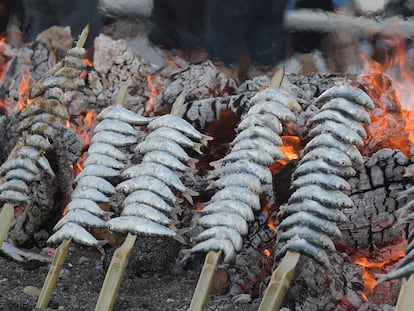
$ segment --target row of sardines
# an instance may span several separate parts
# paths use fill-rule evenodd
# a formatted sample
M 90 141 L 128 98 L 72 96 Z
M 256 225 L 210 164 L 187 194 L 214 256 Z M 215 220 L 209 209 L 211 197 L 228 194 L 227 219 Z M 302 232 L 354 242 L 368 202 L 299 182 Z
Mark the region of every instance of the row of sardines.
M 87 228 L 106 228 L 111 231 L 139 235 L 156 235 L 172 237 L 182 242 L 186 242 L 177 228 L 180 224 L 179 218 L 184 199 L 193 205 L 193 197 L 199 194 L 185 185 L 182 181 L 195 174 L 197 160 L 190 156 L 187 151 L 191 150 L 200 154 L 212 138 L 196 130 L 191 124 L 173 113 L 157 117 L 143 117 L 123 107 L 126 94 L 126 85 L 120 92 L 115 104 L 104 109 L 96 117 L 99 123 L 94 130 L 86 159 L 81 172 L 75 179 L 71 201 L 66 208 L 66 214 L 54 227 L 55 232 L 47 242 L 55 244 L 68 239 L 84 245 L 100 248 L 105 241 L 98 241 Z M 337 226 L 339 222 L 349 221 L 340 210 L 352 206 L 353 202 L 346 194 L 350 189 L 347 179 L 356 174 L 355 168 L 363 163 L 357 147 L 363 145 L 363 138 L 367 135 L 363 125 L 370 122 L 369 110 L 375 108 L 372 100 L 362 91 L 349 85 L 340 85 L 327 90 L 315 101 L 321 110 L 308 121 L 310 139 L 306 145 L 298 165 L 292 176 L 292 194 L 287 204 L 280 207 L 281 222 L 278 228 L 278 246 L 276 258 L 280 258 L 288 251 L 294 251 L 312 258 L 320 264 L 330 266 L 326 251 L 336 251 L 332 239 L 341 239 L 341 233 Z M 268 167 L 285 156 L 280 148 L 284 122 L 294 122 L 302 108 L 295 99 L 286 92 L 274 87 L 268 87 L 254 96 L 249 103 L 250 108 L 242 118 L 236 129 L 236 136 L 230 144 L 229 153 L 221 159 L 211 163 L 213 170 L 208 173 L 209 189 L 214 189 L 215 193 L 200 211 L 194 211 L 194 220 L 201 229 L 191 240 L 191 247 L 183 252 L 189 256 L 195 252 L 223 251 L 225 263 L 232 262 L 243 247 L 243 237 L 248 234 L 250 225 L 261 211 L 260 196 L 265 186 L 272 185 L 272 175 Z M 407 267 L 414 266 L 412 247 L 410 242 L 407 256 L 401 265 L 406 273 L 399 272 L 396 277 L 407 275 Z M 43 163 L 40 155 L 32 166 L 24 165 L 26 171 L 33 166 L 30 173 L 37 174 L 35 168 L 42 167 L 45 172 L 54 173 Z M 111 209 L 111 197 L 120 192 L 123 198 L 116 215 Z M 0 199 L 10 194 L 7 185 L 9 171 L 4 167 L 6 179 L 0 190 Z M 403 211 L 403 221 L 409 221 L 413 209 L 412 200 Z M 142 157 L 140 164 L 131 164 L 131 150 Z M 24 192 L 24 184 L 18 181 L 12 190 Z M 138 141 L 140 127 L 145 129 L 146 135 L 142 141 Z M 24 140 L 30 144 L 39 134 L 35 133 Z M 411 189 L 400 195 L 405 196 L 412 193 Z M 45 137 L 45 150 L 49 140 Z M 19 201 L 23 202 L 28 198 L 22 197 Z M 408 268 L 409 275 L 414 270 Z

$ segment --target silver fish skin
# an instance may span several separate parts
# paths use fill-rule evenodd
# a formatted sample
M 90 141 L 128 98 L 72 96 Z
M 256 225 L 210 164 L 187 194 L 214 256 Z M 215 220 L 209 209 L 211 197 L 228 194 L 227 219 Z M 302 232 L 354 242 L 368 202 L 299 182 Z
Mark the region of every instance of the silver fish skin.
M 330 251 L 335 251 L 335 246 L 330 237 L 324 234 L 319 231 L 314 230 L 308 227 L 294 227 L 285 231 L 279 232 L 278 241 L 288 241 L 293 238 L 296 237 L 302 238 L 316 246 L 326 249 Z
M 397 218 L 402 218 L 414 212 L 414 200 L 411 200 L 408 202 L 403 206 L 397 210 L 395 212 L 397 216 Z M 398 196 L 397 199 L 398 201 Z
M 218 168 L 225 165 L 229 163 L 233 163 L 238 161 L 243 160 L 251 161 L 264 166 L 268 166 L 274 163 L 274 157 L 268 153 L 262 150 L 254 149 L 242 149 L 244 150 L 232 151 L 222 158 L 216 161 L 210 162 L 210 165 L 215 168 Z
M 402 269 L 411 262 L 413 262 L 414 254 L 414 252 L 409 252 L 405 251 L 405 256 L 396 264 L 395 269 Z
M 28 158 L 9 158 L 0 166 L 0 170 L 4 172 L 7 172 L 16 169 L 24 169 L 29 172 L 33 174 L 39 174 L 40 170 L 36 165 L 33 160 L 32 160 Z
M 122 211 L 121 216 L 132 216 L 141 217 L 155 222 L 163 225 L 170 226 L 174 221 L 168 217 L 163 213 L 157 209 L 149 205 L 142 203 L 133 203 L 131 204 L 125 205 Z
M 313 149 L 323 146 L 336 148 L 347 154 L 350 158 L 354 162 L 359 165 L 363 165 L 363 160 L 362 156 L 356 146 L 344 143 L 338 139 L 331 135 L 327 133 L 323 134 L 320 134 L 311 139 L 306 145 L 304 149 L 305 153 L 309 152 Z
M 234 229 L 240 234 L 244 236 L 248 233 L 248 225 L 246 221 L 243 217 L 239 215 L 234 213 L 224 212 L 219 212 L 217 213 L 209 214 L 203 216 L 197 221 L 199 225 L 207 227 L 226 226 Z
M 318 159 L 322 159 L 326 162 L 332 165 L 339 167 L 351 167 L 353 163 L 349 156 L 343 152 L 338 149 L 330 147 L 321 146 L 311 150 L 302 157 L 299 163 L 299 165 L 308 161 L 313 161 Z
M 135 234 L 156 235 L 168 236 L 175 237 L 177 232 L 169 228 L 150 220 L 144 218 L 133 216 L 118 216 L 120 217 L 113 218 L 107 221 L 107 226 L 110 231 Z
M 28 158 L 34 160 L 35 160 L 42 156 L 44 152 L 36 148 L 24 145 L 19 148 L 14 148 L 11 153 L 10 157 L 14 158 L 18 157 L 23 158 Z
M 260 114 L 250 114 L 245 116 L 238 125 L 237 127 L 237 131 L 240 132 L 249 128 L 253 126 L 260 126 L 269 128 L 274 132 L 279 135 L 282 133 L 283 129 L 282 124 L 278 118 L 271 114 L 264 113 Z
M 334 208 L 330 208 L 325 206 L 318 202 L 311 200 L 306 199 L 301 202 L 284 205 L 280 207 L 279 215 L 290 215 L 299 212 L 306 212 L 314 215 L 318 217 L 327 219 L 327 220 L 339 223 L 349 222 L 349 219 L 339 210 Z
M 192 204 L 192 196 L 197 196 L 199 193 L 188 188 L 184 185 L 178 177 L 176 173 L 167 167 L 158 163 L 152 162 L 146 162 L 139 165 L 135 165 L 128 168 L 124 170 L 121 174 L 121 178 L 133 178 L 146 175 L 154 177 L 159 179 L 169 186 L 171 186 L 181 192 L 186 199 Z
M 293 203 L 300 202 L 306 199 L 313 200 L 321 203 L 322 204 L 326 204 L 330 207 L 335 208 L 350 208 L 354 206 L 353 200 L 346 195 L 340 191 L 334 190 L 328 190 L 324 189 L 317 185 L 307 185 L 300 188 L 296 189 L 294 193 L 289 197 L 289 203 Z
M 273 144 L 274 145 L 279 146 L 283 145 L 283 143 L 279 135 L 269 128 L 261 126 L 257 126 L 255 125 L 244 130 L 237 134 L 237 135 L 233 141 L 231 142 L 231 146 L 233 146 L 239 142 L 246 139 L 263 138 L 267 140 Z
M 225 165 L 214 170 L 209 172 L 206 178 L 211 179 L 217 177 L 221 177 L 227 175 L 235 173 L 248 173 L 254 175 L 260 179 L 262 183 L 267 184 L 272 184 L 272 174 L 268 168 L 251 161 L 243 160 L 239 160 L 241 161 L 232 162 Z
M 247 115 L 254 114 L 269 113 L 275 116 L 280 120 L 284 122 L 286 121 L 291 122 L 295 121 L 296 117 L 294 113 L 288 108 L 283 104 L 279 102 L 274 102 L 268 101 L 266 102 L 260 102 L 251 107 L 247 113 Z
M 74 199 L 66 206 L 66 210 L 68 214 L 71 211 L 78 210 L 82 210 L 86 211 L 103 219 L 108 219 L 114 213 L 103 210 L 95 201 L 88 199 Z
M 89 176 L 108 177 L 114 177 L 119 176 L 120 172 L 119 170 L 115 170 L 115 169 L 100 165 L 89 165 L 83 168 L 83 169 L 78 175 L 75 179 L 75 183 L 76 182 L 81 178 L 85 176 Z
M 277 260 L 285 255 L 289 251 L 297 252 L 301 254 L 305 255 L 313 259 L 321 265 L 329 267 L 330 265 L 329 259 L 325 251 L 322 250 L 304 239 L 298 238 L 296 239 L 292 239 L 287 242 L 283 247 L 276 255 L 275 260 Z
M 97 124 L 95 128 L 94 129 L 94 133 L 105 131 L 106 132 L 114 132 L 126 135 L 131 135 L 135 136 L 138 135 L 138 130 L 136 129 L 130 124 L 126 122 L 114 119 L 104 119 L 104 120 Z
M 153 192 L 165 199 L 171 202 L 175 203 L 179 202 L 178 198 L 174 194 L 168 186 L 164 182 L 157 178 L 151 176 L 143 175 L 144 176 L 135 177 L 128 180 L 123 181 L 116 186 L 116 190 L 128 194 L 137 190 L 148 190 Z
M 30 133 L 33 134 L 38 134 L 43 136 L 53 141 L 59 135 L 60 131 L 50 126 L 49 124 L 41 122 L 37 122 L 30 127 Z
M 71 196 L 73 200 L 78 199 L 87 199 L 100 203 L 108 203 L 110 202 L 110 198 L 109 198 L 104 194 L 98 190 L 93 188 L 86 188 L 76 187 Z
M 262 185 L 259 178 L 254 175 L 246 173 L 234 173 L 222 177 L 210 183 L 207 189 L 218 188 L 222 188 L 234 186 L 238 186 L 246 188 L 258 194 L 262 192 Z
M 125 122 L 130 124 L 139 126 L 146 125 L 152 120 L 152 118 L 148 118 L 140 115 L 129 110 L 119 105 L 112 105 L 102 110 L 96 117 L 97 121 L 102 121 L 106 119 L 113 119 Z
M 70 222 L 79 224 L 83 227 L 98 228 L 102 228 L 106 226 L 106 222 L 100 218 L 93 214 L 85 210 L 77 209 L 78 210 L 74 210 L 67 212 L 67 214 L 59 220 L 56 224 L 53 229 L 55 231 L 59 230 L 62 226 Z
M 186 136 L 198 141 L 205 145 L 213 138 L 203 134 L 198 131 L 189 123 L 180 117 L 168 114 L 156 118 L 150 122 L 147 126 L 148 130 L 152 131 L 158 128 L 163 127 L 172 128 L 177 130 L 185 134 Z
M 305 212 L 301 211 L 290 215 L 284 219 L 283 219 L 277 230 L 282 232 L 288 229 L 293 227 L 298 228 L 302 226 L 305 227 L 311 227 L 316 229 L 328 235 L 337 238 L 341 238 L 342 234 L 337 225 L 332 222 L 318 217 L 312 214 Z
M 343 190 L 351 191 L 351 187 L 347 181 L 341 177 L 333 174 L 317 173 L 312 173 L 300 176 L 292 181 L 292 187 L 297 188 L 302 187 L 306 185 L 319 185 L 329 190 L 336 190 L 345 191 Z
M 0 201 L 4 202 L 23 203 L 28 203 L 29 201 L 29 197 L 24 193 L 19 191 L 11 190 L 5 190 L 0 193 Z
M 171 128 L 164 127 L 160 127 L 149 133 L 146 137 L 146 139 L 151 139 L 160 137 L 173 141 L 177 143 L 181 146 L 185 148 L 190 148 L 197 152 L 197 153 L 202 154 L 201 148 L 203 145 L 192 140 L 183 133 L 175 129 Z
M 141 203 L 149 205 L 161 211 L 163 211 L 171 213 L 178 208 L 172 206 L 165 201 L 162 197 L 155 193 L 151 191 L 147 190 L 136 190 L 130 194 L 124 199 L 123 204 L 124 207 L 131 204 L 137 203 Z
M 259 137 L 255 138 L 248 138 L 240 141 L 233 145 L 231 149 L 232 152 L 248 149 L 255 149 L 262 150 L 270 154 L 276 160 L 277 160 L 284 156 L 283 152 L 272 142 L 267 140 L 267 139 Z
M 102 131 L 97 133 L 93 135 L 91 140 L 91 144 L 98 143 L 106 143 L 114 146 L 115 147 L 126 147 L 136 143 L 138 139 L 134 136 L 130 135 L 126 135 L 118 133 L 105 131 L 106 132 Z
M 104 178 L 97 176 L 83 176 L 83 177 L 79 179 L 76 185 L 77 187 L 86 188 L 92 188 L 96 189 L 102 193 L 110 195 L 115 193 L 116 191 L 114 186 Z
M 97 154 L 93 153 L 88 155 L 83 164 L 84 168 L 90 165 L 96 165 L 103 166 L 119 170 L 123 169 L 125 167 L 125 163 L 124 163 L 113 158 L 112 157 L 101 154 Z
M 27 184 L 24 181 L 20 180 L 10 180 L 0 183 L 0 192 L 7 190 L 12 190 L 20 192 L 28 194 L 27 193 L 29 192 L 29 188 Z
M 293 174 L 293 178 L 307 174 L 312 173 L 316 173 L 321 172 L 329 174 L 334 174 L 339 176 L 345 178 L 351 177 L 356 175 L 356 170 L 351 167 L 336 167 L 329 164 L 323 159 L 315 159 L 317 160 L 309 161 L 305 162 L 296 168 Z
M 30 183 L 38 179 L 38 174 L 35 174 L 25 169 L 21 168 L 17 168 L 9 171 L 5 174 L 4 179 L 7 181 L 18 180 L 22 180 L 23 182 Z
M 366 93 L 359 89 L 346 84 L 338 86 L 335 86 L 327 90 L 318 97 L 316 101 L 318 103 L 322 103 L 326 101 L 330 100 L 334 98 L 345 98 L 351 101 L 353 101 L 360 105 L 369 109 L 374 109 L 375 107 L 373 100 L 369 97 Z
M 201 242 L 192 247 L 191 250 L 192 253 L 197 252 L 208 252 L 213 250 L 215 251 L 222 250 L 224 254 L 224 262 L 226 263 L 230 262 L 234 260 L 236 256 L 236 252 L 234 247 L 232 243 L 229 239 L 221 238 L 213 238 L 215 237 L 208 239 Z
M 409 196 L 413 195 L 414 193 L 414 186 L 412 186 L 405 190 L 401 191 L 397 193 L 396 194 L 396 195 L 399 201 L 400 200 L 406 198 Z
M 99 241 L 91 234 L 84 228 L 78 224 L 71 222 L 64 225 L 47 240 L 47 244 L 57 244 L 63 241 L 63 240 L 67 240 L 71 239 L 75 242 L 87 246 L 94 247 L 98 247 L 105 243 L 104 241 Z
M 236 199 L 245 203 L 249 206 L 256 211 L 261 211 L 261 206 L 259 196 L 255 193 L 247 188 L 239 186 L 229 186 L 222 189 L 217 192 L 211 197 L 210 202 L 214 202 L 223 200 L 232 199 Z
M 328 109 L 320 112 L 308 120 L 308 124 L 312 125 L 313 124 L 317 124 L 325 122 L 326 120 L 330 120 L 335 122 L 342 123 L 348 126 L 352 129 L 362 137 L 367 137 L 367 133 L 361 122 L 356 121 L 345 115 L 340 111 L 336 110 Z
M 179 160 L 183 162 L 191 162 L 196 163 L 197 161 L 189 156 L 183 148 L 177 143 L 173 141 L 161 138 L 154 138 L 152 139 L 146 139 L 142 142 L 137 145 L 134 151 L 143 154 L 156 150 L 166 152 L 170 154 Z
M 205 213 L 212 213 L 223 212 L 236 213 L 243 217 L 246 221 L 250 222 L 254 221 L 255 217 L 253 212 L 250 206 L 234 198 L 235 199 L 230 199 L 211 202 L 204 206 L 200 212 Z
M 384 281 L 390 280 L 407 277 L 411 276 L 414 272 L 414 261 L 413 261 L 401 268 L 393 270 L 390 272 L 386 274 L 375 274 L 373 275 L 377 278 L 377 282 L 380 283 Z
M 236 251 L 237 252 L 241 251 L 243 244 L 243 240 L 241 236 L 235 229 L 225 226 L 217 226 L 209 228 L 208 228 L 200 233 L 196 237 L 192 239 L 193 241 L 198 242 L 212 238 L 226 239 L 231 241 Z
M 365 109 L 359 105 L 346 99 L 342 98 L 335 98 L 323 104 L 320 110 L 335 110 L 340 111 L 348 115 L 353 119 L 359 122 L 367 124 L 371 124 L 371 120 L 369 115 Z
M 291 110 L 292 111 L 297 112 L 301 112 L 302 108 L 298 103 L 290 94 L 286 92 L 276 88 L 271 87 L 257 93 L 250 101 L 254 103 L 262 101 L 275 101 L 281 103 Z
M 154 162 L 157 163 L 164 165 L 174 171 L 177 171 L 186 173 L 191 175 L 193 167 L 188 166 L 184 164 L 176 158 L 170 154 L 166 152 L 160 151 L 152 151 L 145 154 L 142 160 L 142 163 Z
M 106 143 L 97 143 L 95 142 L 89 146 L 88 151 L 89 154 L 100 154 L 105 155 L 117 160 L 121 161 L 126 162 L 128 158 L 127 155 L 114 146 L 110 144 Z
M 362 139 L 356 132 L 346 125 L 327 120 L 323 123 L 317 126 L 309 131 L 309 136 L 312 137 L 325 133 L 330 133 L 338 138 L 342 141 L 348 144 L 363 146 L 364 144 Z
M 33 134 L 32 134 L 24 137 L 23 144 L 28 146 L 31 147 L 46 151 L 52 148 L 52 144 L 49 142 L 47 138 L 41 135 Z

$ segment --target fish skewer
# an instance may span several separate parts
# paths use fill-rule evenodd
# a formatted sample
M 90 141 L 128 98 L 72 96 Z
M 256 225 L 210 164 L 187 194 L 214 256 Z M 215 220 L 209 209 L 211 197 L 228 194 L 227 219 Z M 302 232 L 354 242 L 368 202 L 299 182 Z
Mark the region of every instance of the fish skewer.
M 238 134 L 230 145 L 230 152 L 224 158 L 210 164 L 215 168 L 208 178 L 219 177 L 211 182 L 209 188 L 221 188 L 199 213 L 203 216 L 196 222 L 206 229 L 193 239 L 197 242 L 191 249 L 183 251 L 186 257 L 195 252 L 208 252 L 203 269 L 193 296 L 189 310 L 201 310 L 206 302 L 210 285 L 222 252 L 224 263 L 229 263 L 235 259 L 237 253 L 241 250 L 243 237 L 248 233 L 248 223 L 254 220 L 254 211 L 260 210 L 259 194 L 263 191 L 263 185 L 272 183 L 272 179 L 267 166 L 284 157 L 279 147 L 282 143 L 279 135 L 282 131 L 281 123 L 285 121 L 293 121 L 295 117 L 293 111 L 297 112 L 301 110 L 300 105 L 292 98 L 278 89 L 283 78 L 283 70 L 279 70 L 275 75 L 269 88 L 257 93 L 250 101 L 251 107 L 237 127 Z M 231 236 L 225 231 L 231 231 Z
M 352 200 L 342 192 L 351 188 L 345 179 L 355 172 L 351 166 L 360 164 L 361 156 L 355 146 L 364 144 L 362 139 L 366 134 L 362 123 L 369 124 L 369 116 L 366 110 L 375 107 L 372 101 L 365 93 L 348 85 L 332 87 L 321 95 L 315 102 L 321 106 L 321 111 L 307 122 L 315 126 L 309 133 L 312 138 L 304 148 L 304 155 L 293 175 L 292 186 L 294 190 L 286 205 L 281 207 L 281 212 L 285 217 L 278 227 L 278 250 L 275 257 L 276 260 L 283 258 L 276 270 L 272 273 L 272 277 L 259 308 L 260 311 L 271 310 L 279 310 L 300 256 L 305 255 L 310 257 L 320 264 L 330 268 L 329 258 L 326 252 L 335 250 L 332 238 L 337 238 L 342 235 L 335 222 L 347 220 L 339 209 L 353 205 Z M 345 103 L 354 109 L 347 112 L 339 108 L 340 103 Z

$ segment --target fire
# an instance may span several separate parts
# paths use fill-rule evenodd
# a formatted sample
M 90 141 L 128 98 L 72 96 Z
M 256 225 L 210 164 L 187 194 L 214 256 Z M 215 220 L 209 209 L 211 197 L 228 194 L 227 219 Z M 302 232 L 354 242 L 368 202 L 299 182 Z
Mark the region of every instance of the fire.
M 393 264 L 399 261 L 404 256 L 404 252 L 402 248 L 399 251 L 390 258 L 384 260 L 378 261 L 371 261 L 366 257 L 362 256 L 354 258 L 355 263 L 361 266 L 362 270 L 362 277 L 364 281 L 364 288 L 362 296 L 365 301 L 368 301 L 368 298 L 372 295 L 377 283 L 374 273 L 384 273 L 384 268 Z
M 271 171 L 273 174 L 281 171 L 286 164 L 287 163 L 291 160 L 299 158 L 299 153 L 303 148 L 301 144 L 301 140 L 300 137 L 296 136 L 281 136 L 282 141 L 283 145 L 279 147 L 284 154 L 285 155 L 285 159 L 277 161 L 273 165 L 269 167 Z
M 362 78 L 368 89 L 368 94 L 375 102 L 377 107 L 371 115 L 372 124 L 367 127 L 368 137 L 363 154 L 368 155 L 382 148 L 387 148 L 400 149 L 405 155 L 410 156 L 410 147 L 414 142 L 414 126 L 412 122 L 414 118 L 414 103 L 412 99 L 414 95 L 414 79 L 407 63 L 407 58 L 406 51 L 403 39 L 399 38 L 395 38 L 385 41 L 388 45 L 393 47 L 392 51 L 386 54 L 384 58 L 383 64 L 369 59 L 362 54 L 360 57 L 364 64 L 364 74 Z M 396 107 L 387 110 L 390 105 Z
M 20 110 L 25 107 L 28 103 L 27 100 L 29 96 L 32 79 L 30 73 L 26 72 L 23 76 L 22 81 L 19 87 L 19 100 L 18 104 L 17 109 Z
M 158 96 L 158 91 L 153 84 L 153 81 L 154 75 L 149 75 L 145 78 L 147 78 L 147 82 L 149 89 L 151 93 L 151 97 L 149 100 L 149 107 L 148 111 L 151 112 L 153 112 L 155 107 L 156 99 L 157 94 Z
M 270 257 L 271 255 L 271 253 L 269 249 L 265 249 L 261 252 L 267 257 Z

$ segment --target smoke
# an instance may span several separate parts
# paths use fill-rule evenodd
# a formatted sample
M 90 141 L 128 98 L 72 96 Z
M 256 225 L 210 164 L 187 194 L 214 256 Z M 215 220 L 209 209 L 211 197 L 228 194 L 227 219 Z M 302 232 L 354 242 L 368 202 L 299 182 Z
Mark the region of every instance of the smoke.
M 154 8 L 152 16 L 152 27 L 149 39 L 155 44 L 167 48 L 177 48 L 187 50 L 198 48 L 203 48 L 207 50 L 211 58 L 229 64 L 237 63 L 243 53 L 248 53 L 253 61 L 258 65 L 269 66 L 274 64 L 285 56 L 286 42 L 285 32 L 283 28 L 283 21 L 284 13 L 288 0 L 263 0 L 259 1 L 245 0 L 178 0 L 174 1 L 164 0 L 154 0 Z

